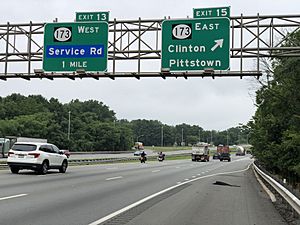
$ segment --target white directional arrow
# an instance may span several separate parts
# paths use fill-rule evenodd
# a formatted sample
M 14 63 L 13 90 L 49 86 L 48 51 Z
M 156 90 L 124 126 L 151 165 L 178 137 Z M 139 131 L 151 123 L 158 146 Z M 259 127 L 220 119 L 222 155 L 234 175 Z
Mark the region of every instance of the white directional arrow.
M 214 50 L 218 47 L 222 48 L 224 39 L 218 39 L 220 40 L 215 40 L 215 44 L 216 43 L 211 49 L 211 51 L 216 51 Z

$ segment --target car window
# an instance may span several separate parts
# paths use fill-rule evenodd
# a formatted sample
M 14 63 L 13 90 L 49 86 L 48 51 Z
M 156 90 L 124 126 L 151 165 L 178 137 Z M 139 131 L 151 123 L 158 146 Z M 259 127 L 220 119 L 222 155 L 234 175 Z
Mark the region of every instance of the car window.
M 57 146 L 53 145 L 52 146 L 54 153 L 59 153 L 59 148 Z
M 32 144 L 15 144 L 12 146 L 12 150 L 19 151 L 32 151 L 36 150 L 37 146 Z
M 51 146 L 47 145 L 42 145 L 40 148 L 40 150 L 48 153 L 53 153 L 53 148 L 52 150 Z

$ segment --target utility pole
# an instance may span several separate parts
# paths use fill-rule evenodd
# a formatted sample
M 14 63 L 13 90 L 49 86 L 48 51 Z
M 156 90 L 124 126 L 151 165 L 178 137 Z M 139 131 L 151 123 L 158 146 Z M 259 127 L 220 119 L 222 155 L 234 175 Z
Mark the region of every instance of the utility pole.
M 181 145 L 183 145 L 183 129 L 182 127 L 181 134 Z
M 163 137 L 164 139 L 163 134 L 164 136 L 163 131 L 163 126 L 161 126 L 161 144 L 162 148 L 164 144 L 163 143 Z
M 68 150 L 70 150 L 70 132 L 71 118 L 71 111 L 69 111 L 68 114 L 68 136 L 67 134 L 68 142 Z
M 229 146 L 229 140 L 228 129 L 227 132 L 227 146 Z
M 67 134 L 68 137 L 68 141 L 70 138 L 70 130 L 71 120 L 70 119 L 71 111 L 69 111 L 68 114 L 69 115 L 68 118 L 68 136 Z

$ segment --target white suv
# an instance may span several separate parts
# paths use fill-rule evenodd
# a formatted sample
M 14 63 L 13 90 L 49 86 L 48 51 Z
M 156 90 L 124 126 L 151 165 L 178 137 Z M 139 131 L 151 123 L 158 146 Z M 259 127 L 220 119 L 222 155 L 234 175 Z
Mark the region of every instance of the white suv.
M 49 169 L 59 169 L 60 173 L 65 173 L 68 166 L 67 156 L 62 153 L 55 145 L 48 143 L 23 142 L 22 142 L 16 142 L 8 152 L 8 156 L 7 163 L 12 173 L 18 173 L 22 169 L 29 169 L 34 170 L 41 174 L 46 174 Z

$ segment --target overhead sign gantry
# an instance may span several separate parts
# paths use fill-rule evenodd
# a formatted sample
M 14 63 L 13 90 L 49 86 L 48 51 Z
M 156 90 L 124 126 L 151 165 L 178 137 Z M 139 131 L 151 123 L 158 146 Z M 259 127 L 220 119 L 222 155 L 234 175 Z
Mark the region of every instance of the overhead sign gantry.
M 162 23 L 167 19 L 127 20 L 109 20 L 109 31 L 100 34 L 109 37 L 107 48 L 99 48 L 97 53 L 95 45 L 101 45 L 100 41 L 94 43 L 87 41 L 93 34 L 85 32 L 76 35 L 73 29 L 79 30 L 70 23 L 54 23 L 49 31 L 44 22 L 36 23 L 10 23 L 0 24 L 0 80 L 7 80 L 13 78 L 19 78 L 29 80 L 34 78 L 47 79 L 67 78 L 72 80 L 86 78 L 92 78 L 96 79 L 105 78 L 113 79 L 120 78 L 129 78 L 160 77 L 164 79 L 168 77 L 178 78 L 182 77 L 186 79 L 192 77 L 236 77 L 253 76 L 258 77 L 262 75 L 261 63 L 263 58 L 275 58 L 300 57 L 300 46 L 286 46 L 282 44 L 299 30 L 300 15 L 279 15 L 265 16 L 260 14 L 249 16 L 230 16 L 230 59 L 232 63 L 229 70 L 219 70 L 210 67 L 213 60 L 215 65 L 224 64 L 219 58 L 212 59 L 198 58 L 198 60 L 207 60 L 200 63 L 210 65 L 202 70 L 187 70 L 183 69 L 171 71 L 167 62 L 167 66 L 162 66 L 161 60 L 165 61 L 165 55 L 162 51 L 162 35 L 167 35 L 168 45 L 173 45 L 164 49 L 175 55 L 174 51 L 196 51 L 201 53 L 199 57 L 205 56 L 204 52 L 222 51 L 221 44 L 212 39 L 210 44 L 203 44 L 199 42 L 196 48 L 188 45 L 180 50 L 175 45 L 185 45 L 194 38 L 194 33 L 197 33 L 204 23 L 196 25 L 194 20 L 222 19 L 215 16 L 228 17 L 231 8 L 225 7 L 219 8 L 194 9 L 195 18 L 191 20 L 185 19 L 179 20 L 175 27 L 169 27 L 167 33 L 162 34 Z M 82 27 L 88 20 L 92 20 L 106 14 L 91 13 L 79 13 L 77 23 Z M 109 70 L 105 71 L 106 67 L 98 68 L 89 68 L 93 58 L 102 61 L 104 65 L 109 63 Z M 221 25 L 205 25 L 201 32 L 206 29 L 209 35 L 217 31 L 225 37 L 223 32 L 218 29 Z M 180 24 L 190 23 L 197 32 L 191 30 L 193 35 L 189 36 L 189 28 Z M 54 25 L 64 35 L 55 39 Z M 72 28 L 72 39 L 69 38 L 68 26 Z M 124 62 L 131 70 L 124 70 Z M 253 59 L 256 65 L 249 68 L 249 61 L 253 66 Z M 185 30 L 186 34 L 180 34 L 180 30 Z M 179 61 L 179 67 L 186 63 Z M 62 64 L 69 70 L 62 70 Z M 80 42 L 73 42 L 79 37 Z M 82 45 L 87 45 L 83 48 L 77 49 Z M 73 44 L 73 52 L 69 49 Z M 86 50 L 86 46 L 93 47 Z M 70 54 L 76 56 L 71 59 Z M 48 58 L 46 54 L 48 46 Z M 148 68 L 153 68 L 149 72 Z M 204 70 L 210 68 L 214 70 Z M 219 21 L 210 21 L 214 23 Z M 192 65 L 198 62 L 194 61 Z M 147 63 L 147 67 L 143 66 Z

